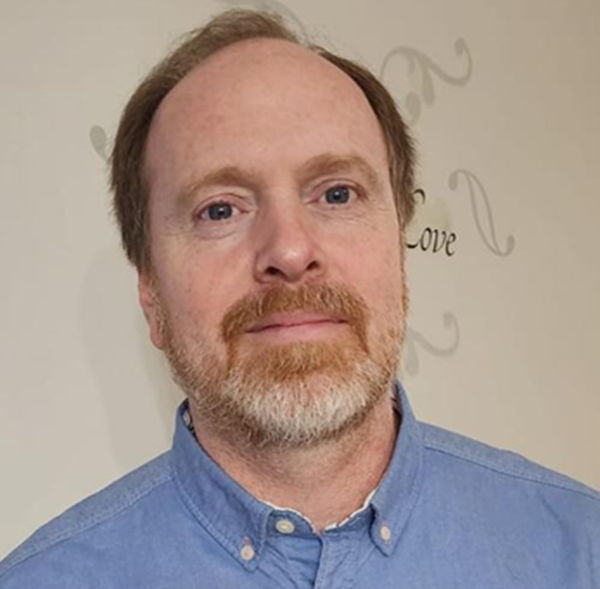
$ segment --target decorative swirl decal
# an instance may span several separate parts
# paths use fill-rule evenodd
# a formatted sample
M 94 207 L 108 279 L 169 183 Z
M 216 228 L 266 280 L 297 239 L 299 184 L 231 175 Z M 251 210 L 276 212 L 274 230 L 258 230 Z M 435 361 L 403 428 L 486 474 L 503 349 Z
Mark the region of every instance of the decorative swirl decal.
M 91 144 L 94 150 L 105 162 L 108 161 L 109 156 L 108 151 L 108 140 L 106 132 L 103 128 L 97 125 L 95 125 L 90 128 L 89 136 Z
M 417 331 L 409 327 L 407 329 L 404 345 L 403 358 L 403 364 L 407 372 L 410 376 L 414 376 L 418 375 L 420 369 L 419 352 L 419 346 L 432 355 L 438 357 L 448 357 L 453 355 L 459 347 L 460 341 L 460 331 L 458 321 L 456 317 L 453 313 L 447 311 L 443 314 L 442 321 L 446 330 L 452 330 L 453 334 L 453 338 L 451 343 L 445 347 L 436 346 L 426 339 L 427 338 Z
M 248 6 L 256 9 L 281 15 L 286 21 L 294 23 L 296 29 L 306 38 L 307 38 L 305 26 L 295 13 L 281 2 L 277 0 L 220 0 L 221 3 L 232 8 L 237 7 Z
M 458 76 L 454 76 L 446 72 L 428 56 L 422 52 L 412 47 L 400 46 L 394 48 L 385 56 L 380 73 L 380 79 L 384 81 L 392 60 L 399 56 L 404 57 L 408 63 L 410 74 L 419 76 L 420 82 L 420 89 L 408 93 L 403 101 L 408 117 L 407 123 L 412 126 L 419 120 L 422 110 L 422 103 L 431 107 L 435 100 L 434 75 L 447 84 L 458 87 L 467 85 L 472 75 L 473 67 L 471 55 L 465 40 L 459 38 L 455 43 L 455 51 L 458 57 L 466 57 L 466 72 Z
M 515 239 L 513 235 L 509 235 L 506 240 L 506 246 L 503 250 L 498 242 L 492 210 L 487 193 L 481 182 L 473 173 L 466 170 L 456 170 L 449 176 L 449 186 L 451 190 L 455 191 L 458 187 L 460 177 L 464 178 L 468 187 L 472 211 L 478 231 L 484 243 L 492 253 L 498 256 L 505 257 L 510 255 L 513 251 L 515 247 Z M 483 203 L 483 214 L 481 211 L 478 202 Z M 488 235 L 482 221 L 482 216 L 484 217 Z

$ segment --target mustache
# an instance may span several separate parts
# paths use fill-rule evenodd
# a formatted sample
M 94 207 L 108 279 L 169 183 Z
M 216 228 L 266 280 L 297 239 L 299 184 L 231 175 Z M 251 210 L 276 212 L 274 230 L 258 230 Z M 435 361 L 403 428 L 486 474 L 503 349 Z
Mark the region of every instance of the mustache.
M 277 285 L 264 292 L 247 295 L 229 307 L 225 314 L 221 323 L 222 337 L 226 343 L 233 343 L 259 321 L 275 313 L 298 311 L 311 312 L 327 315 L 332 315 L 346 322 L 356 333 L 362 345 L 366 345 L 366 329 L 369 317 L 368 307 L 362 297 L 344 285 L 321 283 L 317 284 L 304 284 L 294 289 L 281 285 Z

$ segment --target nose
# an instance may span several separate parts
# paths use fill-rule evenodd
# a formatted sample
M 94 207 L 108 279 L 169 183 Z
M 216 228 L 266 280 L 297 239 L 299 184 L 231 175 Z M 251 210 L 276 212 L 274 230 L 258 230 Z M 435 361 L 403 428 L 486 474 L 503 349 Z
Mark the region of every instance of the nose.
M 319 245 L 315 231 L 302 204 L 298 202 L 297 206 L 282 210 L 270 211 L 257 228 L 257 244 L 254 272 L 256 280 L 260 283 L 273 285 L 282 282 L 292 284 L 315 280 L 325 274 L 325 257 Z

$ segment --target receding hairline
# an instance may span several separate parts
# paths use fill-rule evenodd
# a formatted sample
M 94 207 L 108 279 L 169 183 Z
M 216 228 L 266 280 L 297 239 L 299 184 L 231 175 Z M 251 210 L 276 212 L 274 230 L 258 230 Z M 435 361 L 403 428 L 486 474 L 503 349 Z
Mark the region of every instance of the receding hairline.
M 198 84 L 198 76 L 206 75 L 210 77 L 223 76 L 224 70 L 220 69 L 224 64 L 226 72 L 228 65 L 235 64 L 236 53 L 243 53 L 245 57 L 260 63 L 271 56 L 277 59 L 281 54 L 270 51 L 264 51 L 262 57 L 251 51 L 252 46 L 266 48 L 273 46 L 285 46 L 289 51 L 284 55 L 284 59 L 289 57 L 296 58 L 300 67 L 306 63 L 306 58 L 318 68 L 309 71 L 309 75 L 324 74 L 335 83 L 341 83 L 352 89 L 353 99 L 357 101 L 357 107 L 362 109 L 361 115 L 370 119 L 369 124 L 379 137 L 382 149 L 387 153 L 385 134 L 376 114 L 363 90 L 350 75 L 336 65 L 314 51 L 295 42 L 276 38 L 254 38 L 242 40 L 218 50 L 196 66 L 177 83 L 163 98 L 153 115 L 145 145 L 143 160 L 143 171 L 149 193 L 153 167 L 150 163 L 149 154 L 152 150 L 153 137 L 157 124 L 167 124 L 173 113 L 168 111 L 177 112 L 190 97 L 186 92 L 185 86 L 191 83 Z M 196 90 L 192 90 L 192 99 L 197 99 Z M 219 63 L 223 59 L 227 59 L 226 63 Z M 205 82 L 211 83 L 208 77 Z M 204 92 L 201 85 L 200 92 Z
M 260 61 L 256 52 L 245 51 L 253 46 L 258 47 L 280 46 L 288 48 L 287 56 L 297 56 L 297 61 L 301 64 L 301 58 L 307 58 L 324 71 L 328 71 L 339 79 L 350 83 L 356 96 L 373 116 L 374 120 L 379 128 L 381 127 L 376 115 L 363 90 L 356 81 L 345 71 L 329 60 L 312 47 L 304 45 L 299 41 L 267 37 L 258 37 L 256 38 L 242 39 L 215 51 L 195 66 L 172 87 L 163 97 L 153 115 L 149 131 L 150 137 L 155 122 L 161 115 L 167 106 L 173 101 L 173 97 L 178 95 L 182 88 L 191 82 L 192 78 L 202 75 L 223 74 L 217 69 L 225 64 L 220 64 L 220 60 L 231 59 L 237 53 L 245 53 L 245 59 L 250 55 L 256 57 L 256 61 Z M 271 55 L 277 57 L 277 52 L 265 52 L 263 58 Z

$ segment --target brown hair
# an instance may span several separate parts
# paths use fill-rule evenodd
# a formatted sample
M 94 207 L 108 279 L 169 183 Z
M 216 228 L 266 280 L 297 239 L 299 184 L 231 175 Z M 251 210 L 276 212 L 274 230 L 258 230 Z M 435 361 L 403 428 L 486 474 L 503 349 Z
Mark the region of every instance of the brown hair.
M 142 271 L 151 269 L 149 222 L 149 191 L 144 171 L 144 158 L 146 142 L 153 117 L 161 102 L 174 86 L 203 61 L 218 51 L 240 41 L 261 38 L 285 40 L 305 47 L 335 65 L 353 79 L 366 96 L 382 128 L 388 153 L 391 185 L 394 191 L 400 224 L 403 229 L 411 219 L 414 211 L 414 169 L 415 155 L 412 140 L 391 95 L 372 73 L 362 66 L 302 40 L 286 26 L 278 15 L 257 11 L 234 9 L 223 13 L 212 20 L 205 26 L 189 33 L 171 53 L 152 69 L 131 97 L 121 117 L 110 160 L 110 185 L 114 194 L 113 207 L 120 230 L 123 247 L 130 262 Z

